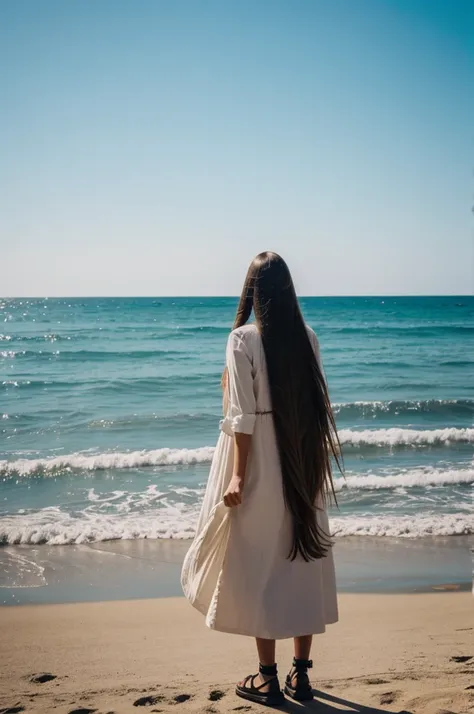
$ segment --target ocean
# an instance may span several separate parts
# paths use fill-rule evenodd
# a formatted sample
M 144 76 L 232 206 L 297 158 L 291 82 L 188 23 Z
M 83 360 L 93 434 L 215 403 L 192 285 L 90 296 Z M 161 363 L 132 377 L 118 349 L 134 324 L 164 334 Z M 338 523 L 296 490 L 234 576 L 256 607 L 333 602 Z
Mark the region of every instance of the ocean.
M 220 386 L 226 340 L 235 314 L 236 298 L 82 298 L 78 299 L 0 299 L 0 543 L 35 548 L 40 544 L 67 546 L 119 539 L 188 539 L 192 537 L 218 432 L 222 398 Z M 345 461 L 345 477 L 335 475 L 339 507 L 330 509 L 331 525 L 335 536 L 392 537 L 411 539 L 474 534 L 474 297 L 302 298 L 304 317 L 318 335 Z

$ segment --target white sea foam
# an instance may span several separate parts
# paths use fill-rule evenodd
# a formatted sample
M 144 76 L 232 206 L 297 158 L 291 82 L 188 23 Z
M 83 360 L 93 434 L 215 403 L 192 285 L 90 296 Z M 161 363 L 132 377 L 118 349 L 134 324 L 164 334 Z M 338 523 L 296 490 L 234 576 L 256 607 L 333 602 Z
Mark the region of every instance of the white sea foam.
M 29 475 L 37 473 L 76 469 L 89 471 L 111 469 L 123 469 L 162 465 L 186 465 L 211 461 L 215 448 L 206 446 L 193 449 L 175 449 L 165 448 L 147 451 L 101 453 L 94 455 L 80 453 L 61 456 L 48 459 L 20 459 L 12 461 L 0 460 L 0 474 L 6 475 L 10 474 Z
M 52 545 L 76 544 L 119 539 L 166 538 L 183 539 L 192 537 L 204 493 L 203 488 L 165 484 L 160 481 L 160 485 L 153 483 L 141 491 L 118 490 L 101 492 L 100 482 L 87 490 L 87 499 L 82 509 L 71 513 L 64 507 L 46 507 L 35 512 L 23 509 L 0 518 L 0 544 L 29 544 L 48 543 Z M 382 493 L 378 498 L 377 514 L 353 514 L 341 516 L 337 512 L 331 520 L 331 528 L 336 535 L 394 536 L 412 538 L 434 535 L 474 534 L 474 505 L 459 488 L 474 483 L 474 467 L 456 469 L 419 468 L 381 474 L 349 474 L 345 480 L 337 479 L 336 490 L 340 492 L 340 503 L 344 504 L 344 491 L 355 495 L 387 488 L 392 510 L 381 513 L 385 501 Z M 393 508 L 398 508 L 393 498 L 398 500 L 401 507 L 419 498 L 424 499 L 423 513 L 415 512 L 410 515 L 397 515 Z M 452 514 L 427 512 L 440 498 L 454 510 Z M 417 487 L 428 489 L 422 494 L 410 495 L 410 490 Z M 449 491 L 441 489 L 451 485 Z M 439 496 L 434 497 L 436 488 Z
M 428 430 L 420 430 L 400 428 L 386 428 L 388 429 L 365 430 L 358 431 L 347 429 L 341 429 L 338 433 L 342 445 L 349 446 L 387 446 L 391 447 L 402 446 L 421 446 L 448 445 L 452 443 L 474 443 L 474 428 L 448 428 Z
M 83 512 L 72 516 L 56 507 L 45 508 L 35 513 L 3 517 L 0 521 L 0 543 L 9 544 L 36 544 L 47 543 L 53 545 L 79 544 L 120 539 L 124 540 L 149 538 L 154 539 L 185 539 L 193 537 L 199 509 L 199 505 L 187 506 L 183 504 L 176 504 L 155 510 L 150 510 L 144 513 L 129 513 L 121 511 L 111 515 L 98 512 Z
M 404 493 L 406 488 L 422 487 L 420 488 L 462 484 L 474 484 L 474 468 L 445 470 L 429 468 L 416 468 L 418 469 L 407 470 L 381 475 L 374 474 L 358 475 L 349 475 L 344 479 L 340 477 L 335 480 L 335 492 L 346 490 L 366 490 L 391 489 Z
M 25 476 L 43 473 L 56 473 L 60 471 L 75 469 L 89 471 L 111 469 L 124 469 L 153 466 L 184 465 L 209 462 L 213 457 L 214 447 L 204 446 L 193 449 L 184 448 L 180 449 L 165 448 L 153 450 L 101 453 L 92 456 L 89 452 L 64 455 L 47 459 L 32 459 L 0 460 L 0 475 L 21 475 Z M 339 430 L 339 437 L 343 446 L 350 447 L 407 447 L 440 446 L 453 444 L 474 443 L 474 428 L 449 428 L 429 430 L 420 430 L 396 428 L 364 430 L 359 431 L 347 429 Z
M 119 513 L 111 515 L 100 513 L 85 513 L 79 518 L 63 512 L 58 508 L 46 508 L 33 514 L 4 517 L 0 520 L 0 542 L 6 544 L 33 544 L 48 543 L 52 545 L 78 544 L 121 539 L 189 539 L 193 537 L 199 509 L 198 503 L 192 506 L 175 505 L 144 513 Z M 390 514 L 373 516 L 357 515 L 330 518 L 331 532 L 338 537 L 359 535 L 364 536 L 417 538 L 428 536 L 441 536 L 474 534 L 474 519 L 470 513 L 398 516 Z
M 458 514 L 399 515 L 356 516 L 338 517 L 332 518 L 330 523 L 332 532 L 336 537 L 353 536 L 394 537 L 415 538 L 433 536 L 474 535 L 474 516 L 470 514 Z

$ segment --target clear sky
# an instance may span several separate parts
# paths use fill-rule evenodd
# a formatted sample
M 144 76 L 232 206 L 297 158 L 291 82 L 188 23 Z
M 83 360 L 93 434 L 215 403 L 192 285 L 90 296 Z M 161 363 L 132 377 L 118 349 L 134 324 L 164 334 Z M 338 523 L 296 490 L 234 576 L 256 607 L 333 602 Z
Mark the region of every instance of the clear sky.
M 1 294 L 10 296 L 103 295 L 237 295 L 249 260 L 260 250 L 275 249 L 287 259 L 300 292 L 307 295 L 438 294 L 474 292 L 473 216 L 474 192 L 474 1 L 460 0 L 0 0 L 0 192 Z

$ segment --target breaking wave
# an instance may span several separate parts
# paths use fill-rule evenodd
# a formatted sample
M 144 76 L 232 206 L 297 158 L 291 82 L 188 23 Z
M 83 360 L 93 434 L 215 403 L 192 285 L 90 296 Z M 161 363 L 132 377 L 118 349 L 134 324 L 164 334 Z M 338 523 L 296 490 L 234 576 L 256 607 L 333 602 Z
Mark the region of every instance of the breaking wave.
M 3 517 L 0 523 L 0 543 L 4 545 L 23 544 L 35 544 L 66 545 L 115 540 L 146 539 L 189 539 L 193 537 L 198 514 L 198 505 L 179 508 L 171 506 L 141 514 L 136 513 L 107 515 L 100 513 L 84 514 L 81 518 L 62 512 L 56 507 L 45 508 L 34 514 Z M 358 515 L 330 518 L 331 532 L 337 537 L 360 536 L 416 538 L 431 536 L 474 535 L 474 520 L 471 514 L 431 514 L 427 515 L 386 515 L 362 516 Z
M 166 448 L 138 451 L 101 453 L 97 454 L 83 453 L 70 454 L 51 458 L 4 460 L 0 460 L 0 476 L 19 475 L 25 476 L 53 473 L 75 469 L 88 471 L 114 469 L 126 469 L 153 466 L 187 465 L 211 461 L 215 447 L 204 446 L 192 449 L 184 448 L 178 449 Z M 342 429 L 338 432 L 342 446 L 355 448 L 370 447 L 424 447 L 474 443 L 474 428 L 450 428 L 427 430 L 420 430 L 396 428 L 372 430 L 359 430 Z

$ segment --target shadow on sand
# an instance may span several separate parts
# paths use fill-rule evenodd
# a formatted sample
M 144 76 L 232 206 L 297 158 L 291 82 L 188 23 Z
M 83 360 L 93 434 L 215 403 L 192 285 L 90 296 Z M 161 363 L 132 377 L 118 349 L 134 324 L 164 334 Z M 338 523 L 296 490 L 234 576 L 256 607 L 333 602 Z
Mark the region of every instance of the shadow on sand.
M 383 709 L 364 705 L 317 690 L 313 690 L 315 698 L 312 702 L 303 702 L 299 703 L 288 698 L 283 705 L 277 709 L 283 712 L 297 713 L 301 714 L 305 711 L 313 711 L 319 714 L 339 714 L 344 711 L 351 712 L 358 714 L 389 714 L 393 714 L 393 710 Z M 412 714 L 409 712 L 405 711 L 401 711 L 397 714 Z

